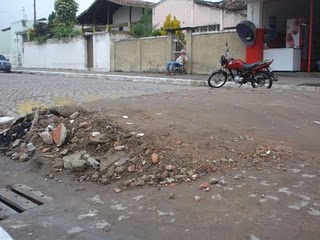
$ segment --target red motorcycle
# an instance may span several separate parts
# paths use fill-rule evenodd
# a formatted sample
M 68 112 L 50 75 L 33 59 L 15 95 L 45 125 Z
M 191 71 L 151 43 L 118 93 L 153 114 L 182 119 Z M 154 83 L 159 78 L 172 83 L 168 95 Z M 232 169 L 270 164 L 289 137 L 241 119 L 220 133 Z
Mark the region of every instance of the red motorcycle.
M 212 73 L 208 80 L 208 86 L 215 88 L 219 88 L 223 86 L 227 81 L 233 81 L 236 83 L 240 84 L 240 88 L 244 84 L 245 84 L 250 82 L 253 88 L 262 87 L 266 86 L 270 89 L 273 85 L 273 81 L 277 81 L 277 78 L 273 74 L 269 66 L 273 63 L 273 59 L 266 60 L 257 62 L 252 64 L 247 64 L 243 61 L 239 59 L 228 58 L 229 51 L 228 47 L 224 55 L 221 56 L 220 61 L 221 66 L 220 70 L 216 71 Z

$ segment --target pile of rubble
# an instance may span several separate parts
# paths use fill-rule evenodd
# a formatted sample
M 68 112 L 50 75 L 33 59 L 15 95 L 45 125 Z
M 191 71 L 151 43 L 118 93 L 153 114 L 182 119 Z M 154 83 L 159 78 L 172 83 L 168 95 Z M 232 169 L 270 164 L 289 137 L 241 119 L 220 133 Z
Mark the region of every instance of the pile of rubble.
M 108 184 L 114 181 L 121 180 L 118 191 L 131 187 L 147 185 L 173 185 L 180 182 L 195 180 L 199 176 L 194 169 L 188 169 L 173 163 L 170 154 L 173 148 L 159 146 L 153 141 L 151 136 L 147 136 L 142 133 L 127 132 L 114 124 L 108 119 L 102 118 L 97 114 L 80 109 L 64 107 L 45 110 L 36 110 L 32 113 L 14 120 L 8 127 L 0 131 L 0 148 L 13 160 L 26 161 L 39 154 L 52 160 L 52 174 L 63 171 L 71 171 L 76 173 L 79 181 L 91 181 L 103 184 Z
M 115 189 L 116 193 L 124 189 L 146 185 L 174 185 L 178 183 L 192 181 L 203 176 L 209 172 L 222 171 L 227 168 L 235 169 L 242 165 L 246 166 L 251 165 L 256 167 L 268 163 L 278 164 L 281 159 L 286 159 L 293 154 L 289 151 L 255 143 L 249 137 L 233 139 L 235 145 L 230 148 L 226 146 L 214 151 L 223 158 L 201 161 L 199 153 L 180 155 L 184 152 L 193 151 L 189 149 L 188 145 L 180 141 L 176 141 L 169 144 L 146 134 L 126 131 L 115 124 L 104 114 L 89 112 L 80 108 L 66 107 L 43 110 L 37 109 L 32 113 L 14 120 L 8 117 L 0 117 L 0 148 L 7 156 L 16 161 L 26 161 L 40 155 L 53 161 L 50 176 L 63 171 L 70 171 L 76 174 L 80 182 L 89 181 L 105 184 L 118 181 L 120 187 Z M 251 150 L 242 152 L 241 146 L 252 146 Z M 238 147 L 237 151 L 232 147 Z M 195 161 L 195 157 L 200 160 Z

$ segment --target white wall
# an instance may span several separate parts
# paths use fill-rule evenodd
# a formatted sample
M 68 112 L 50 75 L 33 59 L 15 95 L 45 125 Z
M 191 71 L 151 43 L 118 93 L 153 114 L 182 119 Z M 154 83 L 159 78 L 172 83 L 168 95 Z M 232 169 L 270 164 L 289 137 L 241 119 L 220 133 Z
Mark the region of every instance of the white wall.
M 110 61 L 110 49 L 111 43 L 110 34 L 109 34 L 105 32 L 103 33 L 97 33 L 93 36 L 93 40 L 94 60 L 94 68 L 97 69 L 101 70 L 110 71 L 111 62 Z
M 8 30 L 4 32 L 0 30 L 0 54 L 5 56 L 7 58 L 11 58 L 10 43 L 11 40 L 10 35 L 10 30 Z
M 35 42 L 28 42 L 24 44 L 24 67 L 31 68 L 43 68 L 66 69 L 76 69 L 78 70 L 85 69 L 85 60 L 86 55 L 85 40 L 81 37 L 70 40 L 49 40 L 43 44 L 39 44 Z
M 162 27 L 165 19 L 170 13 L 173 19 L 174 15 L 181 23 L 181 27 L 193 27 L 209 25 L 220 24 L 222 28 L 230 27 L 234 27 L 240 22 L 246 19 L 247 16 L 234 13 L 228 11 L 224 11 L 220 9 L 206 6 L 199 4 L 194 3 L 193 0 L 163 0 L 156 5 L 153 10 L 153 25 L 157 28 Z M 225 13 L 222 15 L 223 11 Z
M 225 11 L 224 14 L 223 27 L 225 28 L 234 27 L 239 23 L 247 19 L 247 16 L 244 14 L 240 14 L 227 11 Z
M 163 27 L 163 23 L 166 17 L 170 14 L 173 19 L 174 15 L 180 22 L 181 23 L 181 27 L 190 27 L 194 26 L 193 23 L 192 8 L 193 10 L 193 1 L 191 0 L 163 0 L 154 7 L 153 12 L 153 25 L 157 28 Z
M 253 1 L 248 1 L 247 10 L 247 20 L 253 22 L 256 27 L 257 28 L 261 28 L 263 27 L 262 18 L 263 0 L 251 0 Z
M 207 25 L 220 24 L 220 14 L 221 10 L 219 9 L 211 8 L 203 5 L 195 4 L 194 13 L 195 14 L 194 19 L 194 26 L 200 26 Z

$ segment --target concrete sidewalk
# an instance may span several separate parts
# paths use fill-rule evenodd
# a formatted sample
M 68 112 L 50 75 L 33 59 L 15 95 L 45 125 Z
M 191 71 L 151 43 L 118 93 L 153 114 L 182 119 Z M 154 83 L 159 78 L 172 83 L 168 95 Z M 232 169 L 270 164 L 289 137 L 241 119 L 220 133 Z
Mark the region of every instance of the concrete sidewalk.
M 59 76 L 77 78 L 89 78 L 102 79 L 116 81 L 132 81 L 163 84 L 183 85 L 192 86 L 207 86 L 207 80 L 210 74 L 195 74 L 179 75 L 169 76 L 164 73 L 147 73 L 125 72 L 110 72 L 98 71 L 76 70 L 55 69 L 21 68 L 16 68 L 12 70 L 15 73 L 32 74 L 50 76 Z M 273 88 L 288 89 L 303 89 L 307 90 L 320 91 L 320 74 L 315 73 L 311 74 L 305 73 L 280 73 L 275 72 L 275 74 L 279 80 L 273 84 Z M 239 87 L 239 85 L 229 81 L 226 85 L 229 87 Z

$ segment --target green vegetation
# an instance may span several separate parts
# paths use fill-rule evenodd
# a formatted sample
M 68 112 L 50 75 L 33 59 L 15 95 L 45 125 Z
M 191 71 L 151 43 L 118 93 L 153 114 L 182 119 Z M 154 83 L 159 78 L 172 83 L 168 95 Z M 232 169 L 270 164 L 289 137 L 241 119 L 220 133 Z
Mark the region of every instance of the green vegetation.
M 144 9 L 144 12 L 140 22 L 138 24 L 134 25 L 131 31 L 135 37 L 140 37 L 157 36 L 161 35 L 159 30 L 156 30 L 152 25 L 152 10 L 150 9 Z
M 77 36 L 81 34 L 80 30 L 75 28 L 76 22 L 76 15 L 78 8 L 78 3 L 73 0 L 55 0 L 54 7 L 56 11 L 49 15 L 48 19 L 48 23 L 42 22 L 37 22 L 34 26 L 34 28 L 28 31 L 28 36 L 31 41 L 37 41 L 41 43 L 51 38 L 56 38 L 60 39 L 61 38 L 72 37 Z
M 76 24 L 76 15 L 78 8 L 78 3 L 73 0 L 56 0 L 55 3 L 54 7 L 55 7 L 56 16 L 54 20 L 53 29 L 53 33 L 55 38 L 59 38 L 72 37 L 76 36 L 80 34 L 80 30 L 75 30 L 74 28 Z
M 181 28 L 181 24 L 179 20 L 175 17 L 174 16 L 172 20 L 171 14 L 169 14 L 165 19 L 165 20 L 161 29 L 161 35 L 167 35 L 167 30 L 170 29 L 176 29 Z M 176 30 L 175 33 L 176 36 L 180 41 L 185 42 L 185 36 L 182 31 L 183 30 Z

